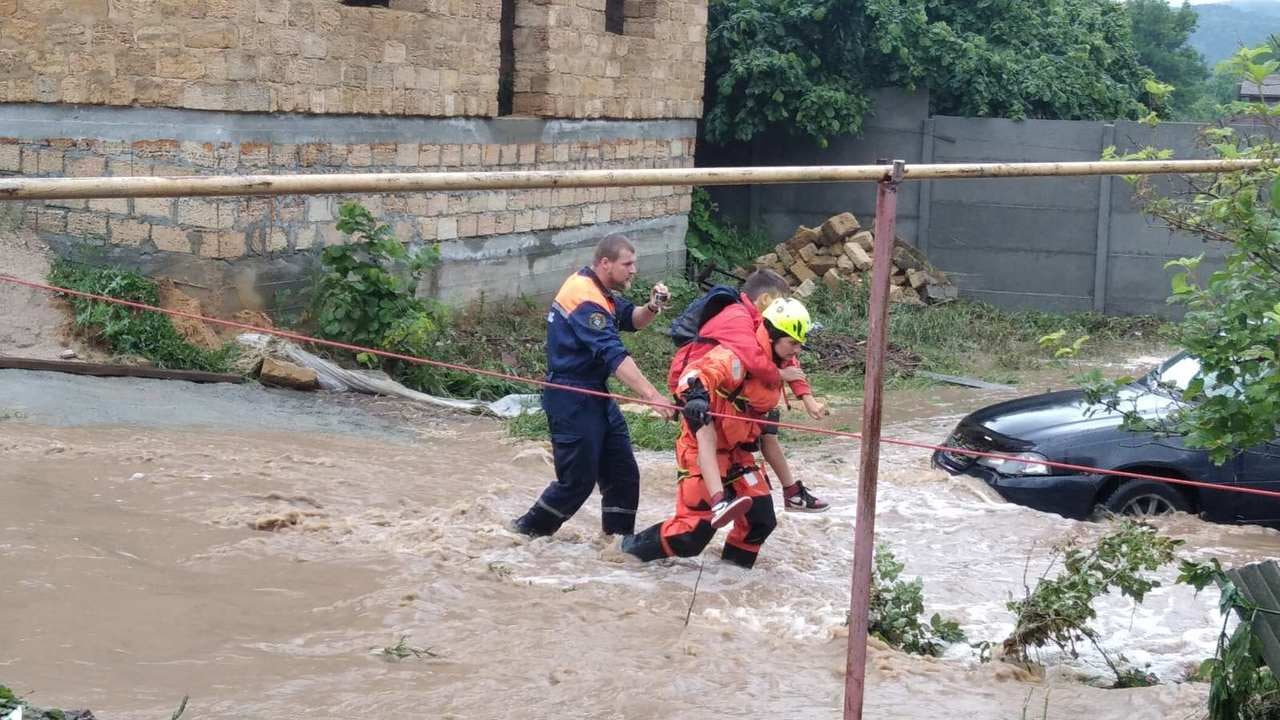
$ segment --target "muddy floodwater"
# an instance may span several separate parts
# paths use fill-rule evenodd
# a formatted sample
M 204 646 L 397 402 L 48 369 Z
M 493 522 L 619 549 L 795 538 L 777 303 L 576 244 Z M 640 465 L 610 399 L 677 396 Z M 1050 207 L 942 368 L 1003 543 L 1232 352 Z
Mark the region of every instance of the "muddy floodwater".
M 797 475 L 834 505 L 826 515 L 783 515 L 754 572 L 721 564 L 715 542 L 703 558 L 638 565 L 620 561 L 598 534 L 599 510 L 595 499 L 555 538 L 530 541 L 501 529 L 554 475 L 542 444 L 509 440 L 497 422 L 411 410 L 392 403 L 234 387 L 3 371 L 0 385 L 0 680 L 40 706 L 89 707 L 100 718 L 167 718 L 188 694 L 187 717 L 674 718 L 838 718 L 842 699 L 856 479 L 856 445 L 843 440 L 803 446 L 792 453 Z M 1082 681 L 1105 673 L 1100 657 L 1041 655 L 1050 668 L 1044 679 L 999 662 L 981 663 L 969 644 L 954 645 L 942 658 L 920 658 L 875 645 L 869 658 L 867 718 L 1024 718 L 1182 718 L 1202 716 L 1208 686 L 1181 682 L 1187 670 L 1212 653 L 1220 619 L 1216 593 L 1172 585 L 1173 568 L 1139 608 L 1116 596 L 1103 600 L 1097 625 L 1108 649 L 1166 681 L 1150 689 L 1104 690 Z M 1005 603 L 1041 572 L 1055 544 L 1106 532 L 1106 524 L 1074 522 L 1001 502 L 984 487 L 932 471 L 924 451 L 884 448 L 877 533 L 923 582 L 928 611 L 958 619 L 971 641 L 1000 643 L 1013 624 Z M 962 414 L 1011 393 L 941 388 L 890 395 L 886 435 L 939 442 Z M 1183 556 L 1240 564 L 1278 555 L 1280 534 L 1262 528 L 1217 526 L 1181 515 L 1159 525 L 1184 541 Z M 642 452 L 641 527 L 664 518 L 671 507 L 674 471 L 671 453 Z M 399 642 L 423 653 L 392 663 L 370 652 Z M 689 624 L 684 623 L 701 566 L 702 575 Z

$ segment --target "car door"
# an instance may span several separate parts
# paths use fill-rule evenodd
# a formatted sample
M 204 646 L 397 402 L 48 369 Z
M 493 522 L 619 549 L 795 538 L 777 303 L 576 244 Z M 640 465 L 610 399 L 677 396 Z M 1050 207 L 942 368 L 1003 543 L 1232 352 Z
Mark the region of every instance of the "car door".
M 1275 440 L 1267 444 L 1250 449 L 1241 454 L 1236 481 L 1237 486 L 1265 490 L 1280 493 L 1280 440 Z M 1235 497 L 1233 504 L 1235 519 L 1241 522 L 1280 524 L 1280 497 L 1270 497 L 1249 493 L 1232 493 Z

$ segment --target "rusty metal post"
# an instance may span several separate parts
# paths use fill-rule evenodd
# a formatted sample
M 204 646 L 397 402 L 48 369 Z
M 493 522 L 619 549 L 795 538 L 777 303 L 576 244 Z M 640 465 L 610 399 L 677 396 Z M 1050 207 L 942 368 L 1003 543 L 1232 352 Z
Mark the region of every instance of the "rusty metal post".
M 897 192 L 904 173 L 904 161 L 895 159 L 890 175 L 878 182 L 874 229 L 873 271 L 871 280 L 860 453 L 860 467 L 851 589 L 850 631 L 848 642 L 843 720 L 862 720 L 867 650 L 869 598 L 871 589 L 877 481 L 882 410 L 883 373 L 887 339 L 888 301 L 896 219 Z

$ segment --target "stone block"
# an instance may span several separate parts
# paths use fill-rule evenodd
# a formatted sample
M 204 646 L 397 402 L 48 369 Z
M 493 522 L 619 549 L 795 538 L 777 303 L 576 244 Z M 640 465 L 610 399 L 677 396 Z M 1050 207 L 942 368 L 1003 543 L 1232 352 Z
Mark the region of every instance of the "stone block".
M 408 167 L 417 168 L 420 162 L 419 149 L 419 144 L 415 142 L 413 143 L 401 143 L 397 145 L 395 164 L 401 167 Z
M 151 238 L 151 225 L 130 219 L 113 218 L 109 220 L 110 243 L 114 245 L 120 245 L 132 247 L 138 247 Z
M 958 299 L 958 290 L 955 286 L 947 284 L 930 284 L 925 286 L 923 294 L 925 299 L 929 302 L 935 304 L 949 302 Z
M 106 175 L 106 159 L 102 157 L 92 156 L 68 160 L 66 164 L 66 174 L 70 177 L 100 177 Z M 3 146 L 0 146 L 0 151 L 3 151 Z M 11 147 L 17 148 L 17 145 Z
M 890 304 L 901 304 L 918 306 L 922 306 L 925 304 L 918 293 L 909 287 L 895 285 L 890 287 L 889 300 Z
M 780 243 L 773 249 L 779 261 L 784 265 L 788 267 L 796 262 L 797 259 L 787 247 L 785 243 Z
M 437 240 L 451 240 L 459 237 L 458 228 L 458 220 L 454 217 L 449 217 L 445 218 L 440 218 L 437 223 Z
M 814 243 L 810 243 L 798 249 L 798 254 L 802 262 L 811 262 L 818 254 L 818 248 Z
M 89 199 L 88 206 L 90 210 L 106 212 L 111 214 L 124 215 L 129 214 L 129 203 L 128 199 L 122 198 L 108 198 L 104 199 Z
M 221 227 L 219 219 L 218 206 L 211 200 L 195 197 L 197 198 L 180 198 L 177 203 L 177 219 L 179 224 L 196 228 L 203 228 L 216 229 Z
M 851 238 L 851 242 L 855 243 L 862 248 L 868 255 L 874 251 L 874 239 L 872 233 L 868 231 L 862 231 L 854 234 Z
M 820 275 L 825 274 L 828 270 L 838 266 L 838 260 L 835 256 L 821 255 L 815 257 L 807 264 L 814 273 Z
M 0 171 L 11 172 L 19 172 L 21 168 L 21 149 L 19 145 L 15 143 L 0 144 Z
M 193 250 L 188 231 L 182 228 L 171 226 L 153 225 L 151 229 L 151 241 L 159 251 L 189 253 Z
M 136 198 L 134 201 L 134 210 L 135 214 L 152 218 L 160 218 L 168 220 L 173 219 L 174 199 L 170 198 Z
M 288 249 L 288 233 L 282 228 L 271 228 L 268 237 L 268 246 L 267 248 L 269 252 L 280 252 Z
M 266 385 L 302 390 L 316 390 L 319 386 L 316 370 L 268 357 L 263 359 L 258 376 L 259 381 Z
M 785 244 L 792 250 L 798 251 L 803 247 L 809 244 L 817 244 L 821 239 L 821 232 L 818 230 L 802 226 L 797 229 L 795 233 Z
M 237 46 L 238 35 L 235 26 L 224 23 L 199 23 L 191 26 L 185 34 L 184 41 L 186 47 L 199 49 L 208 48 L 232 48 Z
M 846 212 L 828 218 L 820 228 L 824 245 L 834 245 L 859 231 L 860 225 L 855 216 L 850 213 Z
M 800 282 L 811 281 L 818 276 L 807 266 L 802 262 L 797 262 L 788 268 L 790 273 Z
M 834 291 L 838 289 L 844 283 L 843 279 L 835 268 L 831 268 L 826 271 L 822 278 L 824 284 L 830 289 Z
M 108 215 L 104 212 L 88 212 L 74 211 L 67 214 L 67 234 L 78 237 L 89 238 L 104 238 L 108 231 Z
M 845 242 L 844 249 L 844 253 L 852 263 L 854 268 L 860 271 L 864 271 L 870 269 L 873 264 L 872 258 L 860 244 L 854 241 Z

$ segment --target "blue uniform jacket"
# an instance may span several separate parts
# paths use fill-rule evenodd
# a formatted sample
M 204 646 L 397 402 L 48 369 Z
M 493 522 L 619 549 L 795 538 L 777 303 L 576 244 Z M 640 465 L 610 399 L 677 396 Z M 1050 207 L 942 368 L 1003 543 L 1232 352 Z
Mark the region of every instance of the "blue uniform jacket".
M 548 381 L 594 387 L 604 387 L 607 379 L 629 355 L 619 336 L 619 330 L 635 331 L 633 320 L 634 304 L 607 289 L 589 267 L 584 267 L 565 281 L 555 297 L 548 315 L 547 336 Z

